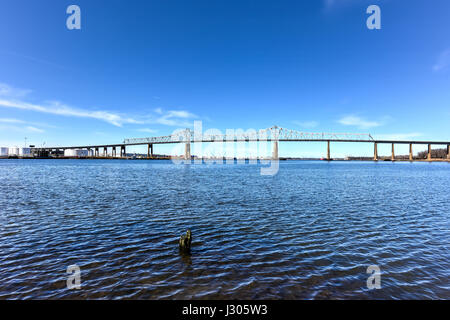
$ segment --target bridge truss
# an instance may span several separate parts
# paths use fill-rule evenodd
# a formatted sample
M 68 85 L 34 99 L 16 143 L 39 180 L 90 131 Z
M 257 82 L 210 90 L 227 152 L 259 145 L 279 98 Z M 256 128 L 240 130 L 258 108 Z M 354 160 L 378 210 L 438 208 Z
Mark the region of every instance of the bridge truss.
M 367 133 L 317 133 L 305 132 L 275 126 L 257 131 L 250 129 L 246 131 L 240 130 L 227 130 L 226 134 L 216 133 L 200 133 L 188 129 L 177 131 L 171 135 L 155 137 L 125 139 L 123 143 L 126 145 L 151 144 L 207 142 L 233 141 L 237 142 L 254 141 L 339 141 L 343 142 L 348 141 L 371 142 L 375 141 L 371 135 Z

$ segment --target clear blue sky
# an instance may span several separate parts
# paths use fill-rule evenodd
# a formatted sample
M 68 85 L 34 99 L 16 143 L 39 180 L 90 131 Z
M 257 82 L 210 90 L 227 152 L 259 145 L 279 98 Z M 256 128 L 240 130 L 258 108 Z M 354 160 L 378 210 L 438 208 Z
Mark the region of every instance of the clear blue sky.
M 276 125 L 292 129 L 317 132 L 368 132 L 377 138 L 437 139 L 450 141 L 450 2 L 446 0 L 424 1 L 379 0 L 253 1 L 242 0 L 100 1 L 43 1 L 4 0 L 0 5 L 0 146 L 23 146 L 25 136 L 27 143 L 53 145 L 117 143 L 125 138 L 164 135 L 192 124 L 193 120 L 202 120 L 204 129 L 260 129 Z M 324 155 L 326 148 L 320 144 L 282 144 L 279 155 Z M 381 7 L 382 30 L 368 30 L 366 9 L 372 3 Z M 81 7 L 81 30 L 68 30 L 66 9 L 71 3 Z M 371 147 L 351 146 L 334 146 L 335 155 L 372 153 Z

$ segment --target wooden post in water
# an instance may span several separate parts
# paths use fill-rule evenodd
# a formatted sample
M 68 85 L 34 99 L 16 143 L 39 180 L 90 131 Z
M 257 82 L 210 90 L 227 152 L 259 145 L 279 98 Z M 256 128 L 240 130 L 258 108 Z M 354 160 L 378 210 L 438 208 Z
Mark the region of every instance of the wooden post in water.
M 413 161 L 413 152 L 412 143 L 410 143 L 409 148 L 409 161 Z
M 430 161 L 432 160 L 431 153 L 431 144 L 428 144 L 428 153 L 427 160 Z
M 392 151 L 391 160 L 394 161 L 395 161 L 395 156 L 394 143 L 392 143 Z
M 447 159 L 450 160 L 450 145 L 447 145 Z
M 190 230 L 187 230 L 186 235 L 181 235 L 179 242 L 179 248 L 181 252 L 186 253 L 190 253 L 191 250 L 192 234 Z

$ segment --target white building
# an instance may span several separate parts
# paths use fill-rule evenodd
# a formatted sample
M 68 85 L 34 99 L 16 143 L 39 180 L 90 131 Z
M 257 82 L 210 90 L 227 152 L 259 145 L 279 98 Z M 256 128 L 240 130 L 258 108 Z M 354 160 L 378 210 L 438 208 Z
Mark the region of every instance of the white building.
M 17 147 L 11 147 L 10 149 L 9 147 L 8 155 L 11 156 L 18 156 L 19 154 L 19 148 Z
M 67 157 L 88 157 L 88 150 L 80 149 L 66 149 L 64 152 L 64 156 Z
M 19 148 L 19 156 L 31 156 L 31 148 L 27 148 L 25 147 L 23 148 Z
M 0 150 L 0 156 L 3 157 L 7 157 L 9 153 L 9 148 L 5 147 L 1 147 Z

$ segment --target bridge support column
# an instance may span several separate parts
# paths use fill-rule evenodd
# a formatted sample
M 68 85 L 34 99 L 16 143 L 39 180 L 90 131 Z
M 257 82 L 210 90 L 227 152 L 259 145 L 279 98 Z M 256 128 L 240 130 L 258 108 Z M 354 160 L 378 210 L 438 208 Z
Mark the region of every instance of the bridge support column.
M 126 156 L 126 148 L 123 144 L 123 146 L 121 146 L 120 157 L 122 158 Z
M 273 160 L 277 160 L 279 159 L 278 148 L 278 140 L 274 140 L 276 141 L 273 141 L 272 158 Z
M 95 148 L 95 157 L 99 157 L 99 148 L 97 148 L 99 147 Z
M 394 143 L 392 143 L 392 151 L 391 160 L 394 161 L 395 161 L 395 154 Z
M 328 139 L 327 144 L 327 160 L 329 161 L 331 160 L 330 151 L 330 142 Z
M 106 157 L 107 157 L 107 147 L 104 147 L 103 150 L 103 156 Z
M 114 147 L 116 146 L 112 147 L 112 157 L 116 157 L 116 147 Z
M 413 150 L 412 143 L 410 143 L 409 148 L 409 161 L 413 161 Z
M 375 141 L 374 146 L 374 161 L 378 161 L 378 153 L 377 148 L 377 144 Z
M 432 157 L 431 156 L 431 144 L 428 144 L 428 151 L 427 160 L 430 161 L 431 161 Z
M 450 145 L 447 145 L 447 159 L 450 160 Z
M 190 160 L 191 158 L 190 142 L 186 142 L 188 143 L 185 143 L 185 154 L 184 156 L 185 160 Z
M 153 158 L 153 144 L 148 144 L 147 157 L 148 158 Z

